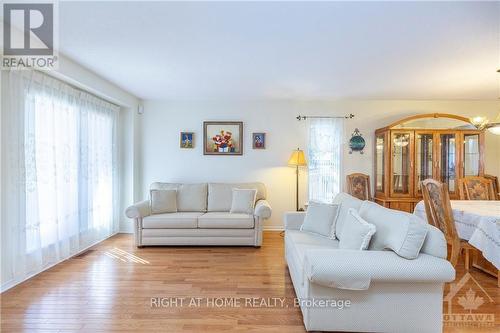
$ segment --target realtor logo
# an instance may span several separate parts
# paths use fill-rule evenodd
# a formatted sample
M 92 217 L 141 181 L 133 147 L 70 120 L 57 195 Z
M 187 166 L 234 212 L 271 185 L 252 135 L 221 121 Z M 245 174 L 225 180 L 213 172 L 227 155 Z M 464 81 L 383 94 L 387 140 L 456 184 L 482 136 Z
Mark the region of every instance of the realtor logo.
M 481 306 L 489 303 L 494 305 L 494 300 L 471 274 L 468 271 L 458 282 L 450 284 L 450 291 L 443 300 L 449 305 L 447 311 L 444 315 L 444 324 L 448 327 L 452 326 L 457 327 L 493 327 L 495 324 L 495 313 L 485 313 L 480 310 Z M 453 310 L 453 304 L 458 304 L 462 309 Z M 461 290 L 465 291 L 464 295 L 458 296 Z
M 56 4 L 51 2 L 39 2 L 35 3 L 3 3 L 3 51 L 2 68 L 24 69 L 28 68 L 49 69 L 54 69 L 57 59 L 55 52 L 56 32 L 55 26 L 56 20 Z

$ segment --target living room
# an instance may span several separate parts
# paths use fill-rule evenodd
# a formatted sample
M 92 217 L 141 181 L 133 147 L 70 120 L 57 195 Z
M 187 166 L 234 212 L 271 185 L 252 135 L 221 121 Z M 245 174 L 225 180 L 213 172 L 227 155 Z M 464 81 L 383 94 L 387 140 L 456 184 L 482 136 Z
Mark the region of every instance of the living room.
M 43 1 L 37 4 L 9 1 L 3 3 L 1 154 L 1 332 L 222 331 L 293 332 L 316 331 L 380 332 L 497 332 L 499 323 L 500 211 L 500 35 L 500 2 L 237 2 Z

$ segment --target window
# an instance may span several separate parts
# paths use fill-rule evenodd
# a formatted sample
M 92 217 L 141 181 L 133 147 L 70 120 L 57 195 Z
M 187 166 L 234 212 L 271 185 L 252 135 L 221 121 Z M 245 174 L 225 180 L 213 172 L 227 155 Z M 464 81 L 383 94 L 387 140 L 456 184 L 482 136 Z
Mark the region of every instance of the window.
M 30 93 L 26 96 L 25 111 L 25 128 L 26 206 L 26 249 L 28 253 L 63 241 L 76 242 L 80 245 L 110 233 L 113 227 L 114 171 L 115 166 L 114 129 L 117 107 L 95 97 L 75 89 L 51 78 L 45 78 L 39 87 L 52 89 L 30 89 Z
M 341 191 L 341 176 L 342 172 L 341 167 L 342 146 L 343 134 L 343 119 L 329 118 L 311 118 L 309 125 L 308 156 L 309 161 L 308 166 L 309 171 L 308 175 L 309 183 L 309 201 L 331 203 L 336 195 Z
M 118 192 L 118 182 L 116 126 L 119 113 L 119 107 L 38 71 L 25 70 L 5 72 L 5 82 L 2 86 L 2 161 L 7 161 L 2 171 L 2 188 L 8 195 L 2 196 L 2 239 L 1 243 L 2 257 L 2 288 L 15 284 L 34 274 L 75 254 L 91 245 L 108 237 L 117 231 L 119 199 Z

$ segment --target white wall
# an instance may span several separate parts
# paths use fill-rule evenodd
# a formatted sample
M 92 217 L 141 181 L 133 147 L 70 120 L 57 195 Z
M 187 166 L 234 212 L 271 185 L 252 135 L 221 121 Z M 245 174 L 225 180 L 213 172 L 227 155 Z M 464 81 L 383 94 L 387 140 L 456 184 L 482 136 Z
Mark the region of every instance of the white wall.
M 345 121 L 345 138 L 347 142 L 356 126 L 365 137 L 367 144 L 364 155 L 357 153 L 349 155 L 347 145 L 344 151 L 344 175 L 354 172 L 361 172 L 373 175 L 373 142 L 374 130 L 406 116 L 422 113 L 450 113 L 468 116 L 477 115 L 487 115 L 490 119 L 497 116 L 500 110 L 500 101 L 343 101 L 321 102 L 267 101 L 145 101 L 145 113 L 140 118 L 138 124 L 138 157 L 141 164 L 138 168 L 138 183 L 142 191 L 142 196 L 147 199 L 149 183 L 156 181 L 203 182 L 216 181 L 262 181 L 268 186 L 268 198 L 273 208 L 273 217 L 266 223 L 265 228 L 282 228 L 282 212 L 295 209 L 295 186 L 294 169 L 287 167 L 286 163 L 292 150 L 298 147 L 306 148 L 307 124 L 294 119 L 298 114 L 315 115 L 342 115 L 350 113 L 355 114 L 355 119 Z M 244 156 L 204 156 L 202 152 L 202 141 L 203 131 L 202 124 L 204 120 L 231 120 L 244 122 Z M 500 136 L 487 134 L 486 145 L 486 171 L 500 176 Z M 195 131 L 195 149 L 179 149 L 179 135 L 180 131 Z M 267 133 L 267 150 L 252 150 L 251 145 L 251 133 L 263 131 Z M 303 170 L 301 180 L 301 203 L 305 202 L 307 189 L 305 173 Z

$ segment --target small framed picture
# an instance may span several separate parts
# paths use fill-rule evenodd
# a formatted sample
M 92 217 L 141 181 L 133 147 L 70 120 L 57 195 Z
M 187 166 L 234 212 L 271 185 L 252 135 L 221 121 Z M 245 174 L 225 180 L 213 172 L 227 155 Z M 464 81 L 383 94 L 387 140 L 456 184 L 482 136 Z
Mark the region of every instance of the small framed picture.
M 180 148 L 185 148 L 189 149 L 194 148 L 194 132 L 181 132 L 180 135 Z
M 266 144 L 265 140 L 266 136 L 266 133 L 253 133 L 253 149 L 264 149 L 266 148 Z

